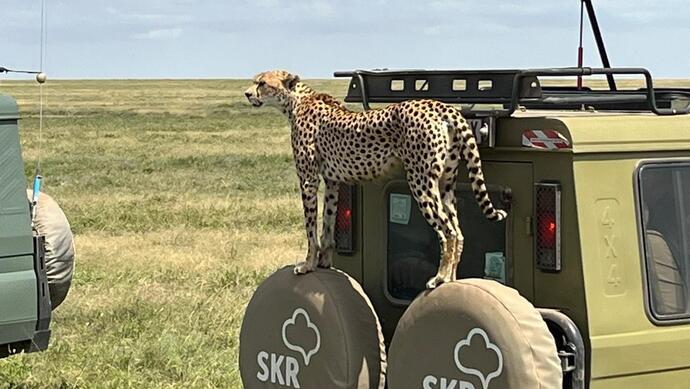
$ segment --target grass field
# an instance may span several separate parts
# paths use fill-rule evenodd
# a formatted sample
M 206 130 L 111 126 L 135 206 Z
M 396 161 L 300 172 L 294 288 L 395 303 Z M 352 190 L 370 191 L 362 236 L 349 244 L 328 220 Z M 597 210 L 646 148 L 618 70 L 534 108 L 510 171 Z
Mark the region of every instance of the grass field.
M 248 81 L 57 81 L 47 84 L 47 107 L 42 162 L 47 192 L 60 201 L 75 231 L 78 258 L 74 283 L 66 302 L 54 313 L 52 341 L 48 352 L 13 357 L 0 361 L 0 388 L 15 387 L 167 387 L 216 387 L 241 388 L 238 366 L 238 333 L 244 307 L 258 283 L 275 268 L 299 260 L 304 251 L 300 203 L 290 149 L 287 122 L 276 110 L 251 108 L 241 95 Z M 20 122 L 27 176 L 31 176 L 38 154 L 37 87 L 32 83 L 0 82 L 0 91 L 17 97 L 24 119 Z M 343 94 L 345 83 L 315 82 L 317 88 Z
M 42 166 L 46 181 L 46 191 L 60 201 L 71 221 L 76 237 L 78 258 L 73 287 L 65 303 L 54 313 L 52 342 L 48 352 L 17 356 L 0 361 L 0 388 L 87 387 L 177 388 L 204 387 L 241 388 L 238 366 L 238 333 L 245 305 L 259 282 L 275 268 L 302 258 L 305 249 L 301 223 L 301 209 L 289 144 L 289 130 L 284 118 L 271 109 L 253 109 L 246 104 L 242 93 L 248 81 L 57 81 L 47 84 L 46 128 L 43 135 Z M 37 87 L 31 82 L 0 82 L 0 92 L 16 96 L 23 114 L 21 129 L 27 177 L 31 176 L 38 153 Z M 312 86 L 342 98 L 347 84 L 339 81 L 314 81 Z M 689 86 L 690 82 L 668 82 L 662 83 Z

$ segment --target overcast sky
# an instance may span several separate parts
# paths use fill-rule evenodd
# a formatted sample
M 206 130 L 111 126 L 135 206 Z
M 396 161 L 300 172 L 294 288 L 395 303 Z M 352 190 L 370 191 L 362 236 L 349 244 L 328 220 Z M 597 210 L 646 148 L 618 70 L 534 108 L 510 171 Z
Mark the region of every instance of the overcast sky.
M 301 0 L 46 0 L 48 5 L 48 34 L 46 71 L 55 78 L 245 78 L 265 69 L 283 68 L 307 77 L 330 77 L 333 71 L 360 68 L 500 68 L 566 66 L 575 65 L 580 3 L 576 0 L 533 0 L 511 1 L 489 0 Z M 690 77 L 690 0 L 643 1 L 639 0 L 594 0 L 613 66 L 642 66 L 650 68 L 656 77 Z M 40 21 L 40 0 L 0 0 L 0 65 L 12 68 L 36 68 L 39 64 Z M 587 28 L 585 44 L 586 65 L 599 66 L 595 45 Z

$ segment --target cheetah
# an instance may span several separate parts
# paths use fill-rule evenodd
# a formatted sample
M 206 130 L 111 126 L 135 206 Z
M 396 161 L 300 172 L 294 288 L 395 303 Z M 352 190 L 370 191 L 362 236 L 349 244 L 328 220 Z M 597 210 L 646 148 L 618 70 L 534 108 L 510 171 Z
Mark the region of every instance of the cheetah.
M 291 144 L 301 192 L 308 245 L 306 260 L 296 265 L 294 272 L 301 275 L 321 267 L 330 267 L 335 244 L 334 229 L 339 183 L 352 184 L 375 179 L 385 174 L 394 166 L 401 163 L 405 170 L 410 190 L 428 224 L 436 231 L 441 247 L 441 257 L 437 274 L 428 281 L 427 288 L 434 288 L 442 283 L 455 280 L 457 267 L 463 250 L 464 240 L 459 224 L 454 190 L 461 160 L 465 161 L 475 198 L 488 220 L 501 221 L 507 216 L 505 211 L 496 209 L 491 202 L 484 181 L 478 147 L 471 129 L 456 107 L 434 100 L 412 100 L 362 112 L 351 111 L 331 96 L 315 92 L 296 75 L 277 70 L 259 73 L 245 92 L 246 99 L 256 108 L 264 105 L 276 107 L 287 117 L 291 127 Z M 324 208 L 321 238 L 317 242 L 317 193 L 321 177 L 325 182 Z

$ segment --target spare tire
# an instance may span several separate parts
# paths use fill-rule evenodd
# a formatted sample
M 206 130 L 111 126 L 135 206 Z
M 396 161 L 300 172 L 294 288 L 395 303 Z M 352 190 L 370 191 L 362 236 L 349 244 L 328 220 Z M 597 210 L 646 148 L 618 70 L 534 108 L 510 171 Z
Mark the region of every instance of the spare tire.
M 562 389 L 562 371 L 554 340 L 541 316 L 533 306 L 516 291 L 497 282 L 483 279 L 466 279 L 443 284 L 436 289 L 424 292 L 414 300 L 398 323 L 389 351 L 388 386 L 395 389 L 417 388 L 432 389 L 447 388 L 468 389 L 472 388 L 483 389 L 495 388 L 512 389 Z
M 52 309 L 57 308 L 65 299 L 70 288 L 73 275 L 75 256 L 74 240 L 70 225 L 65 214 L 55 200 L 50 196 L 44 193 L 40 193 L 35 214 L 34 229 L 37 234 L 45 237 L 45 261 Z M 28 197 L 31 201 L 32 191 L 27 190 Z
M 277 271 L 261 284 L 248 304 L 241 328 L 239 362 L 242 381 L 245 389 L 266 388 L 307 388 L 351 389 L 384 388 L 385 382 L 386 358 L 382 332 L 377 316 L 369 300 L 358 283 L 343 272 L 332 269 L 320 269 L 304 275 L 294 275 L 292 266 Z

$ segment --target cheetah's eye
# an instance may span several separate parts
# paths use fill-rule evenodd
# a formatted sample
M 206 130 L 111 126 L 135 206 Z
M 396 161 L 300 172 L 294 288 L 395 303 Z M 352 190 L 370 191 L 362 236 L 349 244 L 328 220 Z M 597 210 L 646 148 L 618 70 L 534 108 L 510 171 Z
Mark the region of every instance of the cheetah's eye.
M 267 83 L 264 81 L 259 81 L 258 84 L 259 87 L 263 86 Z

